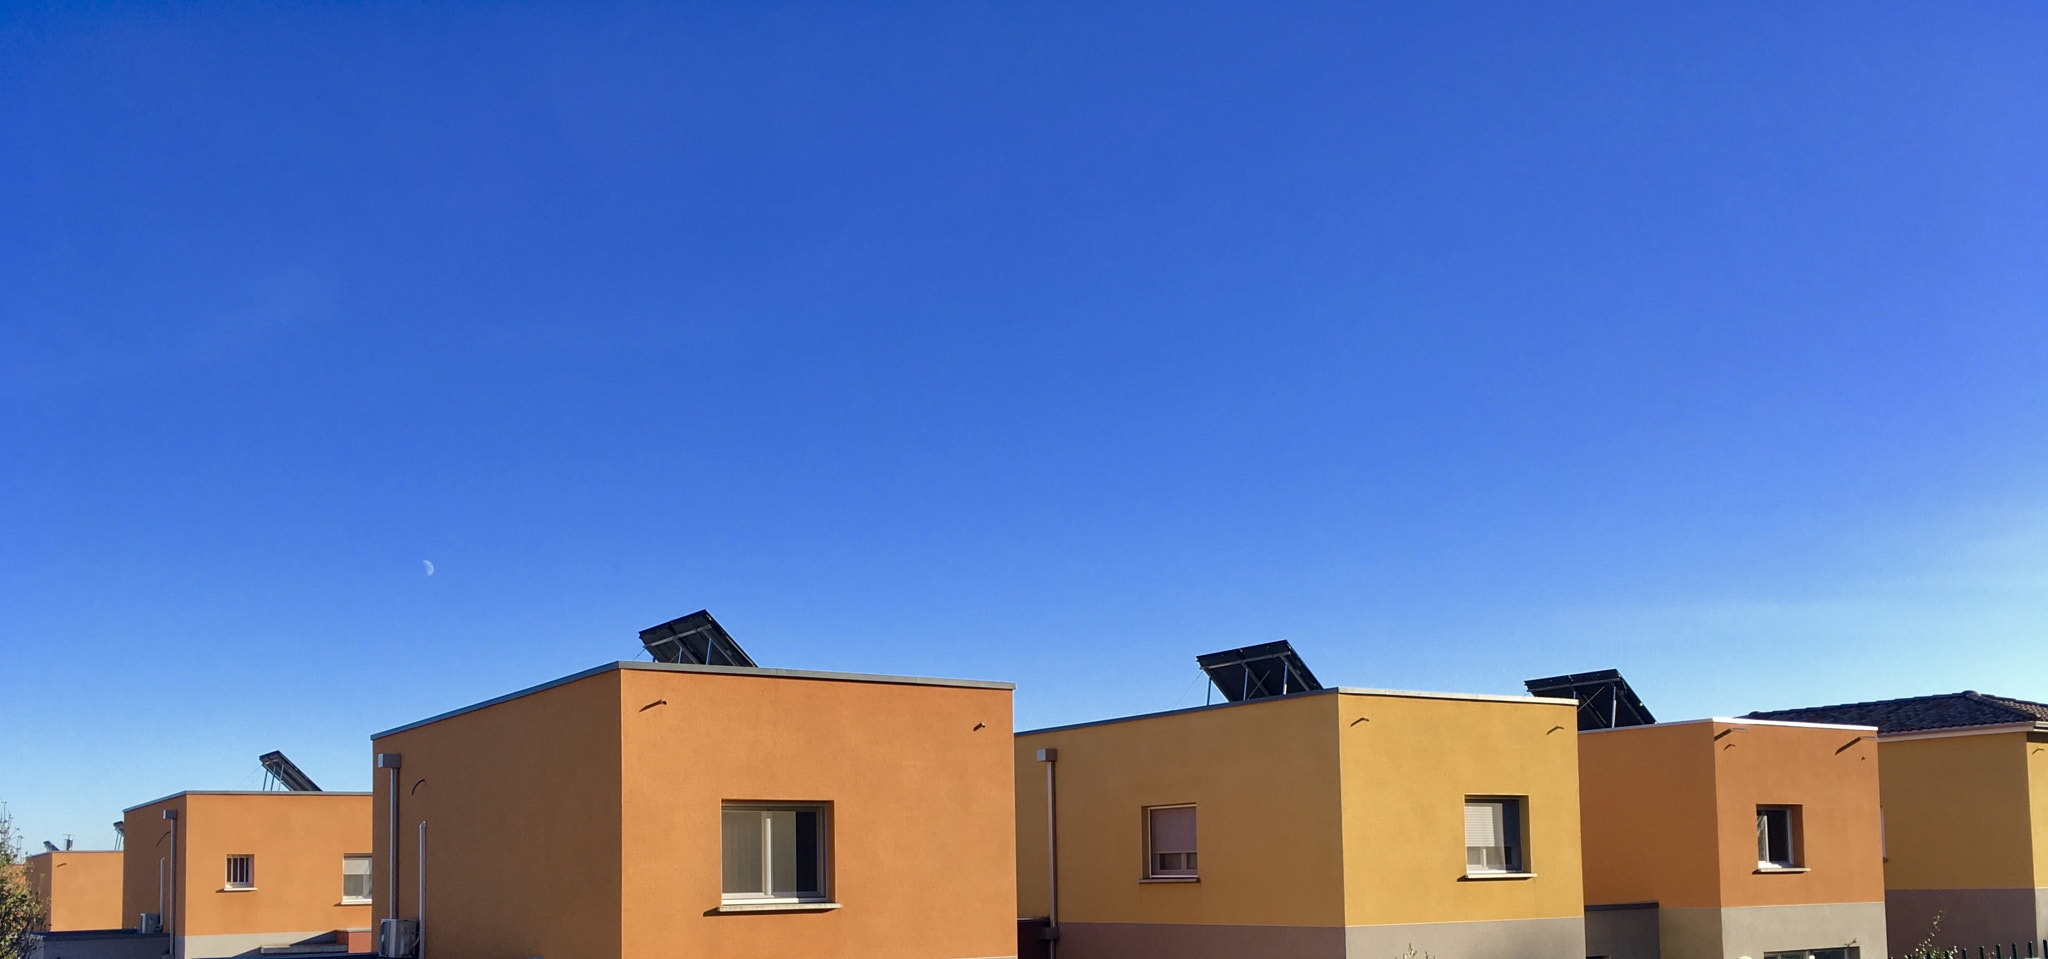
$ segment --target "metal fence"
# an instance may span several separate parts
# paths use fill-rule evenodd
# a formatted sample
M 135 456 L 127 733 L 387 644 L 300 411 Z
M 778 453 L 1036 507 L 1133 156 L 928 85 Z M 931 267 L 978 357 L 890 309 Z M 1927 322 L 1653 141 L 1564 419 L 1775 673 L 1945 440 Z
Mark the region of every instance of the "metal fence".
M 2048 959 L 2048 939 L 2038 940 L 2014 941 L 2002 944 L 1980 945 L 1975 947 L 1974 959 Z M 1967 947 L 1952 947 L 1945 950 L 1933 950 L 1925 954 L 1940 959 L 1973 959 L 1971 949 Z M 1916 956 L 1922 954 L 1917 950 L 1912 955 Z

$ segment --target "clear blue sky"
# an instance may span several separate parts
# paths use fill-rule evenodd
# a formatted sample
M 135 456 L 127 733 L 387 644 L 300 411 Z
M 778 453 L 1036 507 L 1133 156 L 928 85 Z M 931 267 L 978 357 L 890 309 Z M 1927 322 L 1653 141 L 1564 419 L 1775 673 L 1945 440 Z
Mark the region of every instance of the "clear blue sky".
M 609 660 L 638 657 L 637 629 L 708 606 L 765 665 L 1015 680 L 1020 727 L 1197 704 L 1194 653 L 1286 637 L 1328 684 L 1512 693 L 1527 676 L 1617 666 L 1666 718 L 1970 688 L 2048 699 L 2048 6 L 2018 3 L 1652 5 L 922 4 L 17 6 L 0 13 L 0 784 L 29 836 L 104 845 L 120 808 L 180 789 L 255 787 L 257 753 L 281 747 L 330 789 L 369 784 L 369 733 Z

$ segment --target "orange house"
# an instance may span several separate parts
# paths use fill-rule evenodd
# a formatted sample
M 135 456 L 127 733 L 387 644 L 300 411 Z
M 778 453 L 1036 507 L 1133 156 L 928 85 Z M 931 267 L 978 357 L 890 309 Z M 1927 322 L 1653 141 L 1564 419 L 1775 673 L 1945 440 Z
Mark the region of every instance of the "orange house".
M 119 929 L 125 925 L 122 906 L 122 851 L 70 851 L 43 852 L 26 859 L 26 877 L 32 894 L 44 908 L 45 920 L 38 931 L 52 932 Z
M 330 792 L 190 792 L 180 793 L 125 810 L 122 909 L 124 924 L 156 925 L 170 937 L 173 959 L 203 959 L 255 952 L 263 948 L 325 941 L 338 947 L 367 946 L 371 914 L 368 883 L 372 808 L 370 794 Z
M 1756 713 L 1751 717 L 1798 721 L 1866 723 L 1877 727 L 1883 770 L 1886 899 L 1893 947 L 1902 954 L 1925 941 L 1935 948 L 1985 949 L 2016 956 L 2023 945 L 2031 956 L 2037 940 L 2048 955 L 2048 704 L 1963 690 L 1957 693 Z
M 1884 959 L 1887 949 L 1876 728 L 1730 718 L 1591 730 L 1579 734 L 1580 790 L 1588 955 L 1613 959 Z
M 468 959 L 665 959 L 676 956 L 938 959 L 1015 955 L 1011 684 L 665 663 L 617 662 L 376 735 L 376 915 L 419 923 L 416 955 Z

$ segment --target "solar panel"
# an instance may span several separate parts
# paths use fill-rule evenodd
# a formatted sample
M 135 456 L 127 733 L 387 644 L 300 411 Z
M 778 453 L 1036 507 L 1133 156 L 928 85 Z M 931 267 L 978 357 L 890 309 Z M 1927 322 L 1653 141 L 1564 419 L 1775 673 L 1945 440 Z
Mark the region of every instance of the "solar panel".
M 1527 680 L 1524 685 L 1531 695 L 1575 699 L 1578 703 L 1578 729 L 1582 731 L 1653 724 L 1657 721 L 1616 669 Z
M 1197 663 L 1228 701 L 1235 702 L 1316 690 L 1323 688 L 1289 644 L 1284 640 L 1196 656 Z
M 312 780 L 280 751 L 273 751 L 259 756 L 259 762 L 270 776 L 280 785 L 289 791 L 317 792 L 322 791 Z
M 706 610 L 701 611 L 640 631 L 640 640 L 656 662 L 745 667 L 758 666 Z

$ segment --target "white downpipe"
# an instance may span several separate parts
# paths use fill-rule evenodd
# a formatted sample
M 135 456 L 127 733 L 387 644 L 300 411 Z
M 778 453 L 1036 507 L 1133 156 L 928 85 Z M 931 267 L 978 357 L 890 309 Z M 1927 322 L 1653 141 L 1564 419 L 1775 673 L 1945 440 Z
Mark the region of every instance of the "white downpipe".
M 417 942 L 416 959 L 426 959 L 426 874 L 427 822 L 423 819 L 418 823 L 416 860 L 418 873 L 416 882 L 418 937 Z

